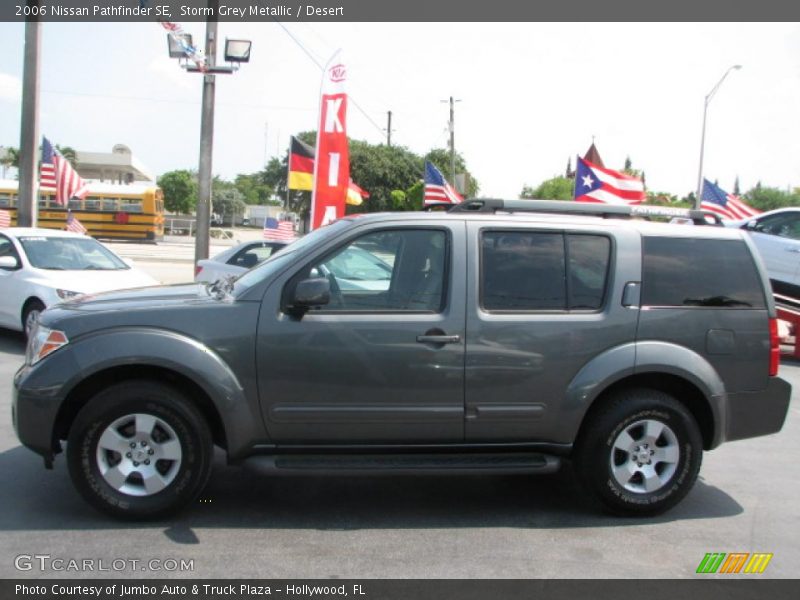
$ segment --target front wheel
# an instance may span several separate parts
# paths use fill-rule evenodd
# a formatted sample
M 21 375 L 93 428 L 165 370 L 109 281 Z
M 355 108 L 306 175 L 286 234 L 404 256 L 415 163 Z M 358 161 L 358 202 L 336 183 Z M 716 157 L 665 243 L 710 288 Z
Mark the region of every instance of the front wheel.
M 148 381 L 126 381 L 106 388 L 93 397 L 79 413 L 70 430 L 67 451 L 68 467 L 73 483 L 84 498 L 95 507 L 116 517 L 135 519 L 156 518 L 174 511 L 196 498 L 205 485 L 210 474 L 213 455 L 213 445 L 208 425 L 197 409 L 177 390 L 165 385 Z
M 578 474 L 588 492 L 611 512 L 626 515 L 653 515 L 663 512 L 677 504 L 691 489 L 698 475 L 702 457 L 702 438 L 694 418 L 682 404 L 667 394 L 656 390 L 636 389 L 619 393 L 590 415 L 577 443 L 574 457 Z

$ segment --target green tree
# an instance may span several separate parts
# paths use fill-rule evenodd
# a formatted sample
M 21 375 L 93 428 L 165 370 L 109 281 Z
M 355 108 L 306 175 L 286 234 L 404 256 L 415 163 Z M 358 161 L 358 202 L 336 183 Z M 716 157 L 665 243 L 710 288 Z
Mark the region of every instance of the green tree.
M 243 215 L 247 207 L 246 203 L 242 200 L 242 194 L 229 182 L 221 182 L 213 192 L 212 201 L 212 211 L 222 216 L 223 224 L 233 224 L 236 218 Z
M 746 192 L 743 199 L 750 205 L 759 210 L 765 211 L 784 207 L 800 205 L 800 195 L 797 191 L 791 192 L 784 191 L 777 188 L 762 186 L 761 182 L 758 182 L 755 187 Z
M 259 205 L 276 204 L 273 200 L 274 188 L 266 184 L 264 176 L 264 170 L 259 172 L 250 174 L 238 174 L 234 181 L 234 186 L 240 193 L 244 202 L 250 205 Z
M 575 180 L 560 176 L 556 176 L 543 182 L 537 187 L 524 186 L 519 196 L 522 199 L 572 200 L 573 195 Z
M 0 167 L 2 167 L 3 178 L 6 178 L 6 172 L 10 167 L 18 168 L 19 164 L 19 152 L 17 148 L 11 147 L 3 148 L 3 152 L 0 155 Z
M 451 181 L 452 175 L 452 169 L 449 149 L 438 148 L 430 151 L 425 155 L 424 159 L 434 164 L 451 184 L 455 186 L 455 182 Z M 466 163 L 462 155 L 457 152 L 455 154 L 455 169 L 457 174 L 464 173 L 467 175 L 467 187 L 465 197 L 469 198 L 476 197 L 480 188 L 479 183 L 472 175 L 467 168 Z
M 55 147 L 58 151 L 70 164 L 74 168 L 78 168 L 77 154 L 76 150 L 69 146 L 61 146 L 56 143 Z M 41 150 L 40 155 L 41 157 Z
M 184 214 L 189 214 L 194 211 L 197 203 L 197 181 L 194 173 L 188 170 L 175 170 L 163 174 L 157 181 L 163 192 L 164 196 L 164 205 L 167 211 Z

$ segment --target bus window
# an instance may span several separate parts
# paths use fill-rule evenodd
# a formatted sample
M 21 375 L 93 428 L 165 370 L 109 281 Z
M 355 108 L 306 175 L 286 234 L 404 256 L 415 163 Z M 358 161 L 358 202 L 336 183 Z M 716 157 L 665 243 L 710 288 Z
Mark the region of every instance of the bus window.
M 139 213 L 143 212 L 141 199 L 134 199 L 126 198 L 121 200 L 120 210 L 124 212 L 134 212 Z
M 14 207 L 15 203 L 14 201 L 15 199 L 12 194 L 4 192 L 0 192 L 0 208 Z
M 87 197 L 84 201 L 85 210 L 90 210 L 92 211 L 101 210 L 101 199 L 98 197 Z
M 82 201 L 77 198 L 73 198 L 69 200 L 68 204 L 68 208 L 71 210 L 81 210 L 82 206 Z
M 38 203 L 39 207 L 43 208 L 47 208 L 49 204 L 49 196 L 45 194 L 40 194 Z
M 102 198 L 102 211 L 118 211 L 118 199 L 114 198 Z

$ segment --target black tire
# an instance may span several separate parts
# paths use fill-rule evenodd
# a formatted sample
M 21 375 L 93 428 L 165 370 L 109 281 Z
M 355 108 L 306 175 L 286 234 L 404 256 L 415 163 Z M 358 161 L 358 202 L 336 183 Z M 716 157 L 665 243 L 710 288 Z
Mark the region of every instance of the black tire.
M 576 471 L 587 492 L 607 510 L 615 514 L 627 516 L 642 516 L 659 514 L 671 508 L 684 498 L 696 481 L 701 463 L 703 446 L 700 431 L 694 419 L 685 406 L 666 393 L 649 389 L 631 389 L 616 394 L 590 413 L 583 427 L 573 455 Z M 658 431 L 658 423 L 665 427 L 655 443 L 644 444 L 654 437 L 645 437 L 647 431 Z M 627 452 L 615 447 L 615 442 L 624 448 L 629 438 L 636 451 Z M 626 479 L 632 470 L 632 475 L 624 485 L 620 481 Z M 653 454 L 656 458 L 648 458 L 647 454 Z M 649 484 L 653 491 L 645 489 Z M 646 429 L 652 421 L 651 430 Z
M 112 385 L 96 394 L 78 414 L 69 432 L 67 455 L 70 476 L 79 493 L 94 507 L 115 517 L 134 520 L 156 518 L 174 512 L 197 498 L 207 482 L 211 471 L 213 456 L 213 443 L 208 424 L 198 410 L 177 390 L 164 384 L 143 380 L 131 380 Z M 150 445 L 134 449 L 142 454 L 139 460 L 149 459 L 147 453 L 159 452 L 176 438 L 180 455 L 178 460 L 153 460 L 152 468 L 136 461 L 137 454 L 124 459 L 122 454 L 102 449 L 98 453 L 98 443 L 105 432 L 116 432 L 122 441 L 137 444 L 142 436 L 136 428 L 136 415 L 154 419 Z M 153 469 L 158 469 L 162 481 L 168 481 L 160 491 L 152 492 L 145 489 L 143 471 L 137 470 L 126 477 L 120 488 L 112 486 L 100 470 L 106 468 L 116 460 L 121 468 L 149 469 L 148 473 L 153 474 Z M 129 422 L 133 415 L 133 425 L 123 425 L 117 430 L 112 425 Z
M 31 330 L 30 324 L 28 322 L 30 317 L 35 314 L 36 321 L 40 313 L 46 309 L 45 305 L 38 299 L 35 298 L 30 300 L 25 305 L 21 317 L 21 322 L 23 334 L 24 334 L 26 339 L 28 338 Z

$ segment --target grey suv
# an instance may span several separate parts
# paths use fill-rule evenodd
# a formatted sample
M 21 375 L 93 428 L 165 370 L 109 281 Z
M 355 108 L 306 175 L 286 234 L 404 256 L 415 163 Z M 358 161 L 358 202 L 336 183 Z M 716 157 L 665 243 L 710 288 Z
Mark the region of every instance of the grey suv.
M 266 474 L 417 473 L 550 473 L 569 458 L 590 494 L 612 512 L 643 515 L 661 512 L 681 501 L 696 481 L 703 453 L 727 441 L 779 432 L 788 409 L 791 387 L 777 376 L 779 357 L 775 309 L 768 282 L 750 240 L 737 229 L 652 223 L 634 218 L 652 209 L 547 202 L 481 200 L 467 202 L 448 212 L 379 214 L 342 219 L 297 241 L 231 283 L 178 285 L 89 296 L 47 310 L 30 340 L 25 364 L 15 376 L 14 423 L 21 442 L 42 456 L 48 468 L 66 440 L 68 470 L 78 490 L 93 506 L 120 517 L 143 518 L 165 514 L 198 497 L 210 474 L 214 445 L 224 450 L 230 463 L 244 463 Z M 703 214 L 688 213 L 700 225 Z

